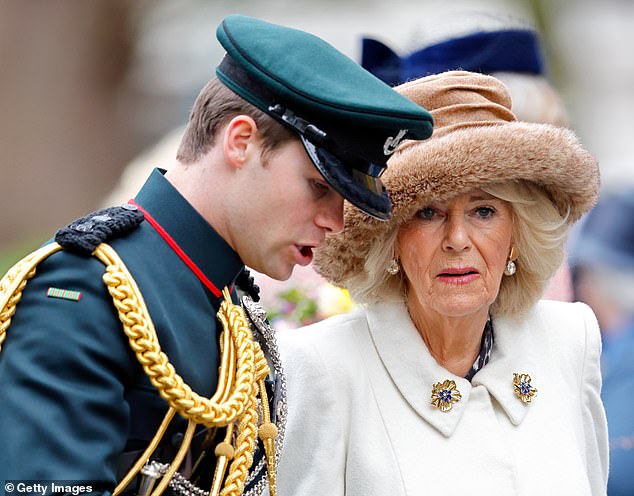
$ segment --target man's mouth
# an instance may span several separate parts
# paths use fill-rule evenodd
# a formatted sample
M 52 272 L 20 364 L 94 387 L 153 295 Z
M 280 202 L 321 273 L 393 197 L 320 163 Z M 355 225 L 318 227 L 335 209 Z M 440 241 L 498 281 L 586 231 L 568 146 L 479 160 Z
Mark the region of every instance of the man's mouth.
M 300 246 L 302 245 L 298 246 L 298 247 L 301 254 L 306 257 L 312 257 L 313 255 L 313 247 L 308 245 Z
M 314 256 L 313 253 L 313 249 L 317 246 L 313 245 L 300 245 L 296 244 L 294 246 L 296 250 L 296 263 L 302 266 L 306 266 L 312 262 Z

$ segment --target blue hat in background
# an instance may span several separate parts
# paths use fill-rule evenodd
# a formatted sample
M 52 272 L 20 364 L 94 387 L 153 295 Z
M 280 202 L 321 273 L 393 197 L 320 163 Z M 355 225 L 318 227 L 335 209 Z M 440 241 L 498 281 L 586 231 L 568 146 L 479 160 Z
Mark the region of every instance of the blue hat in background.
M 386 45 L 375 39 L 363 38 L 361 65 L 380 79 L 393 86 L 414 79 L 451 70 L 463 70 L 488 74 L 501 71 L 534 74 L 539 75 L 544 73 L 544 64 L 537 35 L 532 29 L 509 29 L 494 31 L 483 31 L 449 39 L 423 48 L 401 57 Z
M 216 70 L 217 78 L 235 93 L 297 133 L 313 163 L 328 183 L 352 204 L 374 217 L 384 220 L 390 217 L 392 204 L 380 178 L 387 165 L 387 160 L 403 139 L 421 140 L 432 134 L 433 120 L 428 112 L 394 90 L 323 40 L 306 32 L 269 23 L 243 15 L 233 15 L 224 19 L 217 29 L 217 38 L 227 53 Z
M 586 266 L 634 270 L 634 189 L 603 196 L 593 210 L 588 214 L 580 228 L 579 232 L 570 247 L 569 262 L 572 267 L 581 267 Z

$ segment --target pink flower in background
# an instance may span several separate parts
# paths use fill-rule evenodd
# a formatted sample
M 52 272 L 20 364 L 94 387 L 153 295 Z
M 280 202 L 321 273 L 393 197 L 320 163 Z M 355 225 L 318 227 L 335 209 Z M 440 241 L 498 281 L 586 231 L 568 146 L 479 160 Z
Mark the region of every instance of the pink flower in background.
M 306 267 L 297 266 L 294 270 L 293 275 L 286 281 L 279 281 L 272 279 L 265 275 L 250 269 L 257 285 L 262 289 L 260 295 L 262 305 L 267 312 L 272 325 L 276 330 L 288 328 L 295 328 L 311 324 L 331 316 L 351 311 L 355 307 L 347 292 L 330 284 L 315 272 L 310 266 Z

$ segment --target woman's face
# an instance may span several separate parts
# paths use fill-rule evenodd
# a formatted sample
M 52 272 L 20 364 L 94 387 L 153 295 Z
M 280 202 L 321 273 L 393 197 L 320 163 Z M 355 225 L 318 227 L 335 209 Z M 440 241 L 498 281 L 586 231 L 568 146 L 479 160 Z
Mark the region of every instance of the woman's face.
M 497 297 L 504 269 L 510 253 L 513 221 L 512 208 L 509 203 L 478 189 L 455 197 L 447 201 L 431 202 L 423 206 L 412 219 L 401 226 L 397 238 L 397 253 L 408 282 L 408 302 L 411 310 L 428 316 L 430 312 L 449 317 L 458 317 L 487 314 L 490 306 Z

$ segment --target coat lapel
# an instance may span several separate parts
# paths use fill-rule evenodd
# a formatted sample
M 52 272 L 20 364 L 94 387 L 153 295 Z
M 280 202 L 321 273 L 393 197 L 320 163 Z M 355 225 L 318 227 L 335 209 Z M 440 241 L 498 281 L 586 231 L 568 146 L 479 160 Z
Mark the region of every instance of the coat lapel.
M 469 381 L 454 375 L 439 365 L 431 355 L 411 320 L 404 304 L 395 302 L 378 305 L 368 310 L 367 315 L 370 332 L 377 352 L 392 381 L 403 397 L 419 415 L 446 437 L 451 436 L 459 423 L 469 399 L 471 388 Z M 432 386 L 438 382 L 443 382 L 448 379 L 454 380 L 462 396 L 461 400 L 454 404 L 450 411 L 443 412 L 433 406 L 431 402 Z
M 494 320 L 495 343 L 489 363 L 475 375 L 472 381 L 472 387 L 484 386 L 500 405 L 514 425 L 518 425 L 522 422 L 530 408 L 530 404 L 524 403 L 516 396 L 513 386 L 513 373 L 528 374 L 532 380 L 532 385 L 538 389 L 538 395 L 534 401 L 539 401 L 539 389 L 540 379 L 544 377 L 540 370 L 535 354 L 536 345 L 532 341 L 535 333 L 530 330 L 536 328 L 541 328 L 534 315 L 528 315 L 521 319 L 498 318 Z
M 540 372 L 531 341 L 531 326 L 538 325 L 531 316 L 522 320 L 506 319 L 493 319 L 495 342 L 489 363 L 475 375 L 471 383 L 465 379 L 454 375 L 439 365 L 431 355 L 410 318 L 403 302 L 392 302 L 378 305 L 367 310 L 368 324 L 373 343 L 382 363 L 400 394 L 416 413 L 446 437 L 451 437 L 467 408 L 472 388 L 482 386 L 495 398 L 514 425 L 520 425 L 531 405 L 523 403 L 515 394 L 513 387 L 513 373 L 529 374 L 535 387 L 539 390 Z M 448 379 L 453 380 L 462 397 L 448 412 L 444 412 L 430 404 L 433 385 Z M 538 395 L 534 401 L 539 401 Z

